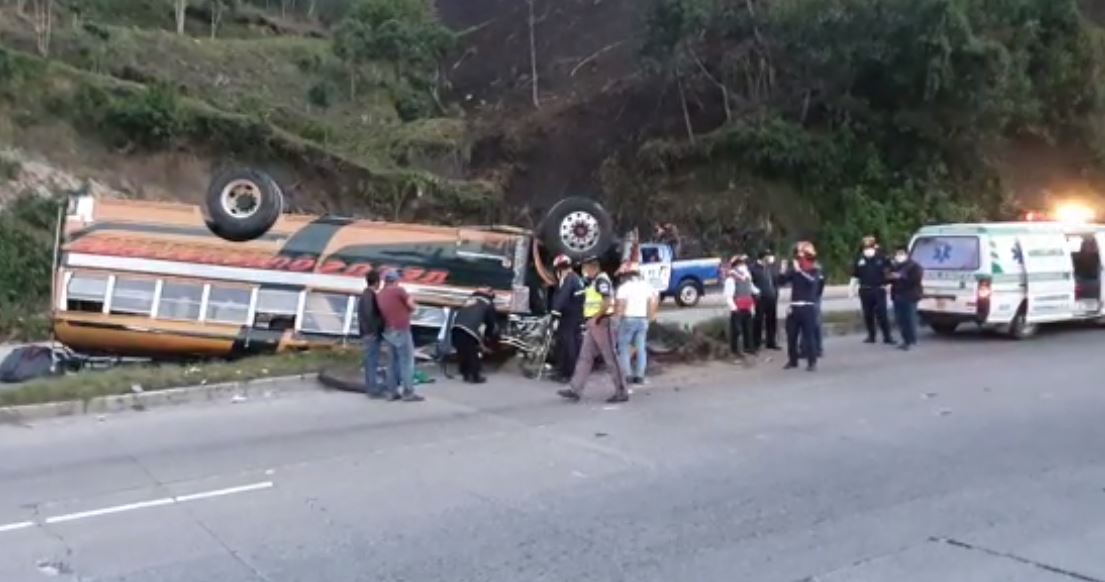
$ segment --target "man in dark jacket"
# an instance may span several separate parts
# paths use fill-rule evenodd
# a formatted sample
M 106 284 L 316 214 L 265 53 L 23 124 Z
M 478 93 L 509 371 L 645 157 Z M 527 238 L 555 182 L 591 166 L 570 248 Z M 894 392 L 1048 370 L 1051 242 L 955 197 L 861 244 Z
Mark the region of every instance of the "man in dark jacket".
M 866 343 L 876 343 L 876 322 L 881 332 L 885 344 L 893 344 L 887 309 L 886 286 L 889 282 L 887 278 L 891 265 L 889 260 L 879 247 L 874 236 L 868 236 L 863 239 L 863 247 L 860 255 L 855 260 L 849 292 L 854 294 L 857 286 L 867 333 Z
M 376 293 L 379 288 L 380 276 L 377 271 L 371 271 L 365 275 L 366 287 L 358 302 L 358 322 L 359 334 L 362 338 L 364 349 L 365 392 L 368 396 L 374 398 L 384 397 L 384 392 L 380 389 L 378 373 L 382 332 L 384 324 L 376 303 Z
M 819 341 L 819 320 L 818 307 L 824 286 L 824 277 L 816 259 L 816 252 L 812 244 L 805 242 L 798 244 L 794 259 L 781 276 L 782 281 L 791 285 L 791 300 L 786 322 L 787 340 L 788 344 L 786 369 L 792 369 L 798 366 L 800 340 L 808 363 L 807 370 L 812 372 L 816 370 L 820 350 Z
M 891 281 L 891 291 L 894 307 L 895 317 L 902 339 L 899 349 L 907 351 L 917 344 L 918 322 L 917 306 L 923 295 L 923 267 L 909 257 L 908 249 L 902 247 L 895 252 L 894 265 L 889 277 Z
M 773 252 L 769 250 L 765 250 L 759 253 L 759 259 L 750 267 L 754 286 L 759 290 L 753 324 L 754 349 L 758 350 L 762 347 L 771 350 L 779 350 L 777 334 L 778 286 L 780 271 Z
M 494 341 L 498 336 L 497 316 L 494 306 L 495 295 L 489 287 L 481 287 L 474 292 L 457 312 L 454 321 L 451 336 L 453 345 L 457 353 L 461 372 L 465 382 L 476 384 L 484 383 L 487 379 L 482 376 L 482 365 L 481 354 L 485 340 Z
M 584 286 L 579 276 L 572 268 L 571 259 L 565 255 L 560 255 L 553 260 L 559 284 L 553 295 L 552 315 L 557 318 L 556 339 L 556 348 L 557 380 L 563 383 L 567 382 L 573 377 L 582 341 L 583 311 L 584 298 L 583 293 Z

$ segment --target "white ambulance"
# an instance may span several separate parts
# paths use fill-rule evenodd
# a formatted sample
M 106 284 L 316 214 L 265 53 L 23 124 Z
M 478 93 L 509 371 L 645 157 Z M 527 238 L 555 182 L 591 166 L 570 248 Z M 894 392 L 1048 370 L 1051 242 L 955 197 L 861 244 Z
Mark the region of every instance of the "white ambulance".
M 920 317 L 939 334 L 952 334 L 960 325 L 969 323 L 1002 331 L 1017 339 L 1033 336 L 1040 324 L 1080 320 L 1102 320 L 1103 312 L 1101 248 L 1105 248 L 1105 225 L 1056 222 L 1010 222 L 993 223 L 939 225 L 922 228 L 913 238 L 910 246 L 912 259 L 924 267 L 924 294 L 919 306 Z

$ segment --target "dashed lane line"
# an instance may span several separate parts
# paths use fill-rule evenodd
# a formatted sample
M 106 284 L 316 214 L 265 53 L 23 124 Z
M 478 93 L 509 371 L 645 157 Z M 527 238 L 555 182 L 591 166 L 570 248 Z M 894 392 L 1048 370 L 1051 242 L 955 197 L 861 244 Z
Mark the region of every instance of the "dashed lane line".
M 268 489 L 274 487 L 274 481 L 265 481 L 240 486 L 144 501 L 46 517 L 41 522 L 27 521 L 0 524 L 0 533 L 22 530 L 40 525 L 46 525 L 70 522 L 138 510 L 190 502 Z

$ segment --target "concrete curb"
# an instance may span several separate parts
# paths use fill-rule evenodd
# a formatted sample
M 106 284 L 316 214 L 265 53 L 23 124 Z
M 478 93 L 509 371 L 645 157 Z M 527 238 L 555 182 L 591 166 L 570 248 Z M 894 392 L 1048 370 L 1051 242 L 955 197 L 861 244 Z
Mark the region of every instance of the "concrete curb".
M 75 400 L 4 407 L 0 407 L 0 423 L 17 424 L 52 418 L 93 414 L 110 414 L 134 410 L 139 411 L 157 407 L 206 402 L 232 401 L 236 398 L 255 399 L 266 399 L 278 394 L 311 391 L 325 388 L 318 384 L 304 382 L 316 378 L 317 374 L 304 374 L 243 381 L 175 388 L 145 392 L 95 397 L 87 401 Z

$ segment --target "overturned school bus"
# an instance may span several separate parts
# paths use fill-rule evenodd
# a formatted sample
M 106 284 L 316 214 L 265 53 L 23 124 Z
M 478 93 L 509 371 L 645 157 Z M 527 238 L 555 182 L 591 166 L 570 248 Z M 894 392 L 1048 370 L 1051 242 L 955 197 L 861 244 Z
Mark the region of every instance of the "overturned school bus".
M 213 179 L 203 206 L 72 196 L 60 223 L 55 258 L 52 317 L 55 337 L 69 348 L 85 354 L 163 357 L 232 356 L 338 344 L 357 338 L 356 298 L 364 288 L 364 275 L 372 270 L 396 270 L 420 307 L 414 318 L 415 334 L 424 341 L 439 334 L 451 308 L 459 306 L 476 287 L 488 286 L 495 290 L 497 311 L 520 336 L 544 329 L 545 292 L 554 282 L 544 263 L 560 252 L 577 259 L 616 252 L 610 217 L 598 203 L 584 198 L 566 198 L 552 207 L 536 231 L 507 227 L 454 227 L 402 224 L 336 217 L 284 214 L 283 194 L 273 178 L 252 170 L 233 170 Z

